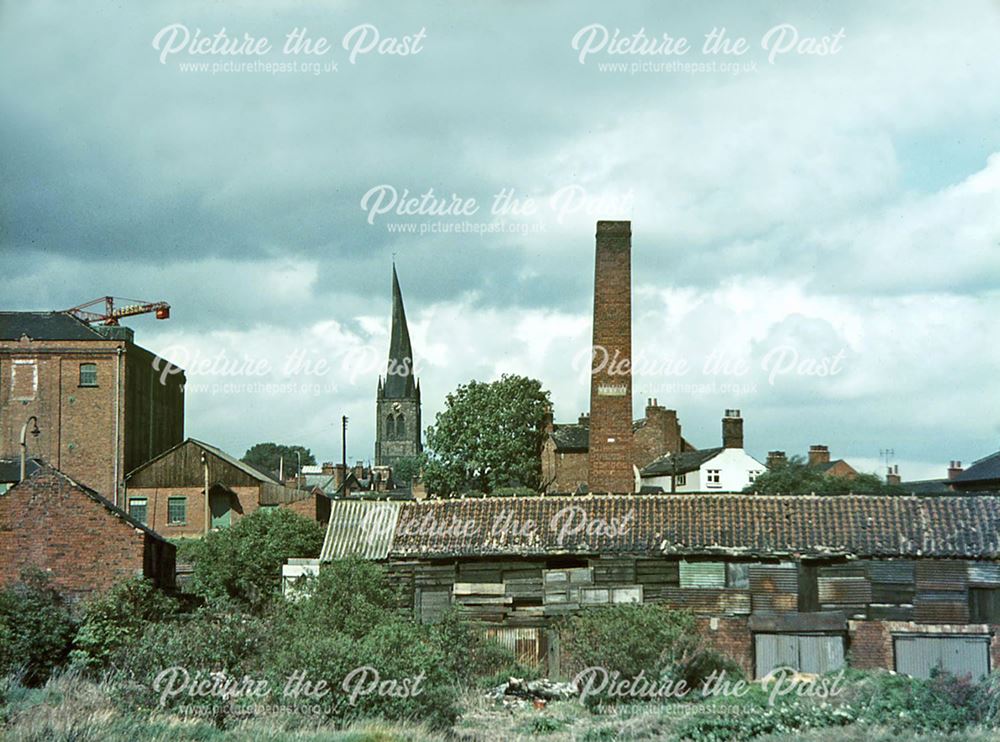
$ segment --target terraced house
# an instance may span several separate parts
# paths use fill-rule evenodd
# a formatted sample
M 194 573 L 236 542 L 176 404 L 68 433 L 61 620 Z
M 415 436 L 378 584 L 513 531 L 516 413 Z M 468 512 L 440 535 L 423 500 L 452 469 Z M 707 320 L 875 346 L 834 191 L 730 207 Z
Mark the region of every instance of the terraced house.
M 433 622 L 452 605 L 535 663 L 558 675 L 562 664 L 556 619 L 591 607 L 617 603 L 660 603 L 694 612 L 704 637 L 757 678 L 784 664 L 806 672 L 822 672 L 844 666 L 891 669 L 925 678 L 938 666 L 957 674 L 985 675 L 1000 658 L 1000 496 L 759 496 L 735 494 L 644 494 L 472 499 L 413 502 L 334 501 L 322 560 L 359 556 L 381 562 L 405 597 L 403 607 L 425 622 Z

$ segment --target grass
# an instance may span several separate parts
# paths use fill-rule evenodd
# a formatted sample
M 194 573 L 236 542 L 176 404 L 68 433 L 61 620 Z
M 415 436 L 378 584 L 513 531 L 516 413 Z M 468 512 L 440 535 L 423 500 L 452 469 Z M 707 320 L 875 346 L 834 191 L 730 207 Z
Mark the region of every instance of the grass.
M 211 719 L 187 718 L 174 714 L 122 709 L 112 701 L 114 689 L 107 684 L 95 683 L 70 672 L 55 675 L 43 688 L 27 689 L 13 679 L 0 679 L 0 738 L 14 742 L 81 742 L 149 740 L 159 741 L 186 740 L 205 742 L 255 741 L 274 742 L 427 742 L 448 739 L 454 742 L 491 742 L 495 740 L 542 740 L 546 742 L 610 742 L 614 740 L 680 740 L 677 730 L 685 715 L 703 708 L 705 704 L 629 705 L 610 713 L 593 714 L 575 701 L 549 703 L 543 710 L 527 706 L 506 708 L 487 699 L 479 692 L 470 692 L 463 700 L 463 714 L 448 735 L 438 733 L 421 724 L 367 720 L 355 722 L 341 728 L 302 716 L 282 714 L 230 721 L 220 730 Z M 901 738 L 899 732 L 886 727 L 852 724 L 844 726 L 757 737 L 754 742 L 892 742 Z M 1000 742 L 1000 730 L 971 727 L 957 733 L 905 734 L 907 742 Z

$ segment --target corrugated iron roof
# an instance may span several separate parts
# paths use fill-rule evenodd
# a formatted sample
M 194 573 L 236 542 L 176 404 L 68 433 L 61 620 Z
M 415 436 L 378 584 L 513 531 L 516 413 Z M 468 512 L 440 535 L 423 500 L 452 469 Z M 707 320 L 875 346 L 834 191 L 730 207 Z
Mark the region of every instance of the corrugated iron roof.
M 320 557 L 322 562 L 353 556 L 368 559 L 383 559 L 387 557 L 397 526 L 400 510 L 404 503 L 387 501 L 335 500 L 331 502 L 330 520 Z
M 393 556 L 426 556 L 576 553 L 617 553 L 770 555 L 777 554 L 822 555 L 961 557 L 1000 558 L 1000 496 L 763 496 L 740 494 L 695 494 L 691 495 L 601 495 L 550 497 L 457 499 L 406 503 L 401 510 L 392 549 Z

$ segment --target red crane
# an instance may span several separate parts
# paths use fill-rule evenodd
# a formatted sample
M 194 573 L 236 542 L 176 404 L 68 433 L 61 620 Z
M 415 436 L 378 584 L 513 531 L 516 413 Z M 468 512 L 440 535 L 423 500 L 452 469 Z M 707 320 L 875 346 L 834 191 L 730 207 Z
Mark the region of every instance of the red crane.
M 142 300 L 125 299 L 118 297 L 104 296 L 64 311 L 89 324 L 101 323 L 107 326 L 118 326 L 120 318 L 153 312 L 158 320 L 168 319 L 170 315 L 170 305 L 165 302 L 150 302 Z M 95 311 L 91 308 L 101 304 L 105 305 L 103 312 Z M 119 303 L 117 307 L 115 301 Z

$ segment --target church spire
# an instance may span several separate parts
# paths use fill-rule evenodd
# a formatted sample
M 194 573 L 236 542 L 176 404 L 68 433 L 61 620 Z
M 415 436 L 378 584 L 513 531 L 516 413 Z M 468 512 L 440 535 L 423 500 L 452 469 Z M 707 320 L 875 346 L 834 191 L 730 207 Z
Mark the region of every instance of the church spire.
M 392 319 L 390 344 L 386 378 L 383 390 L 383 397 L 389 399 L 410 399 L 414 393 L 413 356 L 404 307 L 395 266 L 393 263 L 392 274 Z

